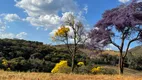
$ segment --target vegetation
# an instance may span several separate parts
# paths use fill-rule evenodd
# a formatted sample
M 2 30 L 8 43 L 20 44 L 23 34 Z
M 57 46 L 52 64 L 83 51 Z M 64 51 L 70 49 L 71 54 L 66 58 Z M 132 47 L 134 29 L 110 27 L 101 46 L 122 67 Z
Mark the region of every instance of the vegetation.
M 86 37 L 83 25 L 80 21 L 77 21 L 75 17 L 73 16 L 75 15 L 70 14 L 65 18 L 64 23 L 55 33 L 54 37 L 52 37 L 54 41 L 58 41 L 62 42 L 67 46 L 68 50 L 68 51 L 70 54 L 72 60 L 71 64 L 72 72 L 74 71 L 75 65 L 75 57 L 79 48 L 78 45 L 80 44 L 84 44 L 87 38 L 84 37 Z M 74 46 L 69 46 L 69 44 L 70 43 Z M 72 33 L 68 33 L 70 32 L 72 31 Z M 72 42 L 69 40 L 73 40 Z M 69 27 L 64 27 L 67 26 Z
M 76 74 L 97 74 L 96 77 L 102 77 L 97 79 L 105 79 L 103 74 L 107 74 L 116 75 L 116 76 L 111 76 L 111 78 L 108 76 L 110 80 L 115 78 L 115 80 L 123 78 L 124 80 L 125 76 L 117 76 L 118 73 L 117 68 L 117 66 L 119 66 L 119 70 L 121 74 L 123 74 L 123 70 L 125 66 L 125 72 L 128 73 L 137 73 L 141 76 L 142 66 L 142 62 L 141 46 L 139 46 L 135 48 L 129 50 L 129 48 L 132 42 L 138 41 L 142 42 L 142 20 L 139 15 L 142 15 L 141 12 L 140 14 L 142 2 L 137 3 L 136 0 L 133 0 L 131 4 L 125 5 L 120 6 L 111 10 L 106 11 L 103 15 L 103 18 L 96 24 L 94 29 L 88 34 L 86 32 L 83 25 L 79 20 L 78 22 L 74 16 L 75 15 L 70 14 L 65 18 L 64 22 L 61 27 L 57 30 L 52 38 L 54 42 L 55 41 L 63 42 L 65 44 L 61 45 L 49 45 L 34 41 L 30 41 L 15 39 L 0 39 L 0 68 L 3 70 L 8 71 L 10 72 L 8 72 L 0 71 L 4 73 L 10 74 L 10 76 L 6 77 L 0 76 L 3 80 L 5 79 L 9 79 L 10 78 L 11 80 L 16 78 L 15 75 L 16 71 L 23 71 L 24 72 L 20 74 L 33 74 L 31 73 L 23 73 L 26 72 L 32 72 L 37 75 L 39 74 L 34 72 L 49 72 L 52 74 L 48 74 L 46 78 L 49 79 L 55 79 L 57 78 L 53 76 L 60 73 L 68 73 L 69 75 L 66 74 L 61 74 L 61 76 L 65 76 L 64 75 L 68 76 L 73 75 L 71 76 L 75 76 L 74 73 Z M 105 46 L 110 45 L 108 44 L 112 44 L 117 47 L 119 51 L 105 50 L 103 50 Z M 26 79 L 30 78 L 31 80 L 35 79 L 39 80 L 44 78 L 37 77 L 29 77 L 27 78 L 17 75 L 21 78 L 25 80 Z M 121 43 L 117 44 L 113 39 L 117 39 L 115 38 L 120 39 Z M 92 79 L 96 79 L 96 78 L 90 75 L 88 76 Z M 41 73 L 42 77 L 46 75 Z M 126 50 L 124 50 L 125 45 L 126 45 Z M 9 71 L 15 71 L 15 73 L 11 72 Z M 85 45 L 86 43 L 87 41 L 87 46 Z M 78 75 L 78 76 L 82 76 L 83 77 L 82 75 Z M 128 43 L 127 45 L 124 43 Z M 129 79 L 131 78 L 127 78 L 125 79 Z M 86 39 L 89 38 L 88 40 Z M 69 40 L 74 40 L 72 41 Z
M 142 46 L 137 46 L 137 47 L 130 49 L 130 51 L 128 52 L 130 52 L 127 56 L 127 62 L 129 66 L 129 68 L 140 70 L 142 70 L 142 61 L 141 63 L 142 59 L 142 53 L 141 55 L 142 50 L 141 52 L 142 48 L 141 50 Z
M 62 73 L 68 73 L 70 72 L 71 62 L 70 53 L 69 55 L 68 50 L 69 49 L 65 48 L 65 45 L 55 46 L 45 45 L 42 43 L 38 42 L 21 40 L 13 39 L 0 39 L 1 47 L 0 45 L 1 50 L 0 54 L 0 68 L 9 71 L 19 71 L 42 72 L 50 72 L 54 69 L 55 65 L 59 63 L 60 61 L 65 60 L 67 61 L 68 68 L 63 68 L 58 72 Z M 78 51 L 75 60 L 75 68 L 74 72 L 78 74 L 92 74 L 91 69 L 93 69 L 93 67 L 102 67 L 100 72 L 96 73 L 103 74 L 113 74 L 111 73 L 117 74 L 116 71 L 118 69 L 113 69 L 110 67 L 104 67 L 104 65 L 118 66 L 119 59 L 118 52 L 112 51 L 105 51 L 92 57 L 93 55 L 90 57 L 89 58 L 88 51 L 83 51 L 83 48 L 78 50 L 82 50 L 81 51 Z M 141 60 L 142 58 L 140 57 L 141 53 L 135 53 L 135 55 L 134 56 L 128 55 L 124 64 L 125 66 L 126 67 L 138 70 L 142 70 L 141 64 L 142 66 Z M 136 48 L 129 50 L 134 54 L 133 52 L 141 50 L 141 48 L 135 49 Z M 85 52 L 87 53 L 82 53 Z
M 129 48 L 131 44 L 132 43 L 136 41 L 141 41 L 142 39 L 142 18 L 140 16 L 142 15 L 141 10 L 141 8 L 142 2 L 137 3 L 137 0 L 133 0 L 130 4 L 126 5 L 122 5 L 116 8 L 114 8 L 110 10 L 105 11 L 104 15 L 103 13 L 103 18 L 96 24 L 94 29 L 90 32 L 89 36 L 91 39 L 89 45 L 90 43 L 91 48 L 96 49 L 101 48 L 108 45 L 108 44 L 112 44 L 116 47 L 117 47 L 120 53 L 119 60 L 120 70 L 120 74 L 123 74 L 124 60 L 125 62 L 126 57 L 129 52 Z M 119 44 L 115 41 L 113 40 L 118 39 L 119 39 L 121 43 Z M 125 50 L 124 49 L 124 45 L 125 45 L 127 44 L 126 48 L 126 50 Z M 126 42 L 128 42 L 128 45 L 127 43 Z M 124 50 L 125 52 L 124 54 Z
M 67 60 L 70 67 L 71 63 L 71 60 L 70 55 L 67 50 L 66 48 L 62 48 L 49 45 L 44 45 L 44 44 L 40 42 L 30 41 L 14 39 L 0 39 L 0 68 L 6 70 L 19 71 L 23 71 L 40 72 L 51 72 L 51 71 L 54 67 L 56 63 L 60 62 L 60 60 Z M 78 61 L 83 61 L 84 63 L 87 59 L 86 55 L 83 52 L 79 51 L 78 50 L 77 55 L 75 60 L 76 64 L 75 62 L 76 65 Z
M 60 62 L 56 64 L 56 66 L 52 69 L 51 73 L 70 73 L 71 71 L 71 69 L 68 65 L 67 61 L 60 61 Z
M 31 72 L 33 73 L 25 72 L 27 73 L 23 72 L 12 72 L 0 71 L 1 74 L 0 79 L 1 80 L 89 80 L 87 79 L 92 80 L 141 80 L 142 78 L 142 76 L 136 75 L 132 75 L 135 74 L 131 72 L 129 75 L 122 75 L 124 76 L 120 75 L 100 75 L 102 74 L 98 75 L 89 75 L 85 74 L 87 75 L 72 74 L 59 74 L 61 73 L 55 74 L 43 73 L 39 73 Z M 129 76 L 130 75 L 132 76 Z

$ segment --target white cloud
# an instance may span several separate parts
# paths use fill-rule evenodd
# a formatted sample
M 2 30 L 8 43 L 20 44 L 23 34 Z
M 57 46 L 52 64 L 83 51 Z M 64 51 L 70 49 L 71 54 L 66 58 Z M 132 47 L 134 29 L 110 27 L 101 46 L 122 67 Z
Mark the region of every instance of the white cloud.
M 119 0 L 119 2 L 125 3 L 131 1 L 129 0 Z
M 23 39 L 26 35 L 27 37 L 27 33 L 25 32 L 21 32 L 15 36 L 16 38 L 21 39 Z
M 87 15 L 88 11 L 88 5 L 85 5 L 85 7 L 83 9 Z
M 3 32 L 1 33 L 0 34 L 0 38 L 2 39 L 6 38 L 13 39 L 13 38 L 22 39 L 28 34 L 24 32 L 20 32 L 19 34 L 7 33 Z
M 10 22 L 18 20 L 20 20 L 20 17 L 16 14 L 2 14 L 4 15 L 4 19 Z
M 1 33 L 0 36 L 1 39 L 7 38 L 11 39 L 14 38 L 15 35 L 11 33 Z
M 46 28 L 44 29 L 47 29 L 49 27 L 54 27 L 54 28 L 58 25 L 60 24 L 60 17 L 56 15 L 40 15 L 42 16 L 35 18 L 37 17 L 28 17 L 27 16 L 26 21 L 28 21 L 34 26 L 40 27 L 39 26 Z
M 5 31 L 8 27 L 9 28 L 10 27 L 6 25 L 8 24 L 6 23 L 18 20 L 20 20 L 20 17 L 16 14 L 0 14 L 0 38 L 2 39 L 6 38 L 13 39 L 13 38 L 22 39 L 26 37 L 27 35 L 27 33 L 25 32 L 20 32 L 19 34 L 9 33 Z
M 138 2 L 142 2 L 142 0 L 138 0 Z
M 99 28 L 97 27 L 95 27 L 94 30 L 99 30 Z
M 6 27 L 5 21 L 4 23 L 0 18 L 0 32 L 5 31 Z
M 57 30 L 58 29 L 55 29 L 53 30 L 48 34 L 52 37 L 53 35 L 54 37 L 54 35 Z
M 52 14 L 56 14 L 60 11 L 64 11 L 62 12 L 69 11 L 73 11 L 77 10 L 77 5 L 74 0 L 19 0 L 21 1 L 16 1 L 16 6 L 21 8 L 25 10 L 26 13 L 30 16 L 36 16 L 45 15 L 49 14 L 48 15 Z
M 103 49 L 107 50 L 119 50 L 112 44 L 110 44 Z
M 38 29 L 42 27 L 43 28 L 46 30 L 50 28 L 53 29 L 57 28 L 60 24 L 61 26 L 62 20 L 62 16 L 58 14 L 62 13 L 60 14 L 65 14 L 69 12 L 72 12 L 79 17 L 83 19 L 84 19 L 82 15 L 83 13 L 84 12 L 80 11 L 79 7 L 76 2 L 75 0 L 18 0 L 20 1 L 16 0 L 15 0 L 16 4 L 15 6 L 19 7 L 20 8 L 24 9 L 24 12 L 28 14 L 28 16 L 23 20 L 26 21 L 27 21 L 31 23 L 31 25 L 38 27 L 36 28 Z M 86 12 L 88 9 L 88 8 L 86 5 L 83 10 L 84 11 Z
M 28 16 L 25 20 L 31 23 L 32 25 L 37 27 L 38 30 L 39 28 L 40 27 L 41 27 L 47 30 L 49 28 L 57 28 L 61 22 L 61 18 L 58 14 L 59 12 L 63 13 L 67 11 L 69 11 L 76 12 L 78 9 L 78 7 L 75 1 L 73 0 L 22 0 L 18 1 L 14 1 L 16 2 L 16 6 L 20 8 L 24 9 L 24 10 L 28 15 Z
M 62 13 L 62 18 L 60 19 L 64 22 L 69 18 L 70 19 L 72 19 L 68 16 L 73 15 L 75 14 L 72 12 L 64 12 L 66 13 Z

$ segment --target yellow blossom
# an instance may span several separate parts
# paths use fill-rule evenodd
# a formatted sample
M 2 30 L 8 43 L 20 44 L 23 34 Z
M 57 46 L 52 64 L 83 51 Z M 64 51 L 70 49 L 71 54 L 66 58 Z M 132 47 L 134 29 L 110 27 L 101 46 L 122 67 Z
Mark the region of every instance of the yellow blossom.
M 79 66 L 83 66 L 84 64 L 84 62 L 78 62 L 77 65 Z
M 70 30 L 68 27 L 63 26 L 55 32 L 54 36 L 60 36 L 61 37 L 66 35 Z
M 11 70 L 8 66 L 7 70 L 10 71 Z
M 102 67 L 95 67 L 90 71 L 93 73 L 95 73 L 100 72 L 101 68 Z
M 3 59 L 2 62 L 3 65 L 6 66 L 8 65 L 8 63 L 6 59 Z
M 71 68 L 67 65 L 67 61 L 63 61 L 65 60 L 61 61 L 55 65 L 56 66 L 52 69 L 51 73 L 60 73 L 64 72 L 64 68 L 65 69 L 69 68 L 67 69 Z

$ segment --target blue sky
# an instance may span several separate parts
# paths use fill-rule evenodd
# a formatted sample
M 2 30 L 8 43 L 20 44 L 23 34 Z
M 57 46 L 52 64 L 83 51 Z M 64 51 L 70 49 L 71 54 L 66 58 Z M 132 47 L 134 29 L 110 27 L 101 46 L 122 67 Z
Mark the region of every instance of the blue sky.
M 53 43 L 51 40 L 52 33 L 61 25 L 61 19 L 67 14 L 72 12 L 73 13 L 83 22 L 86 27 L 92 29 L 96 22 L 101 19 L 102 13 L 106 10 L 114 8 L 124 3 L 130 1 L 128 0 L 0 0 L 0 38 L 16 38 L 42 42 L 46 44 L 51 44 Z

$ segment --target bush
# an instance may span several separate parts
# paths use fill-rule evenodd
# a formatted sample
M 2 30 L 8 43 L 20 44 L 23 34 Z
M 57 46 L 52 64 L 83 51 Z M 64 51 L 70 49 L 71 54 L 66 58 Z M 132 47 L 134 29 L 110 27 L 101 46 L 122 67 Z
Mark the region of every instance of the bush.
M 51 73 L 70 73 L 71 72 L 71 68 L 68 66 L 67 61 L 60 61 L 60 62 L 56 64 L 54 68 L 52 69 Z
M 93 74 L 97 74 L 101 72 L 101 67 L 95 67 L 91 69 L 91 71 Z
M 77 65 L 80 66 L 84 66 L 84 62 L 78 62 Z
M 102 74 L 118 74 L 118 73 L 115 69 L 107 68 L 102 68 L 100 72 Z
M 92 68 L 91 71 L 92 74 L 118 74 L 116 70 L 111 68 L 105 68 L 98 66 L 96 66 Z
M 129 67 L 130 68 L 138 70 L 142 70 L 142 55 L 135 53 L 129 53 L 127 57 L 127 63 Z
M 101 54 L 97 55 L 93 60 L 92 58 L 92 63 L 97 64 L 101 64 L 114 65 L 115 67 L 116 63 L 117 65 L 119 61 L 119 57 L 116 55 L 104 54 Z
M 45 72 L 51 72 L 51 71 L 55 65 L 56 64 L 50 61 L 43 61 L 42 68 L 42 70 L 40 71 Z
M 78 74 L 89 74 L 90 72 L 90 67 L 88 66 L 83 66 L 85 65 L 78 67 L 76 67 L 74 72 Z

